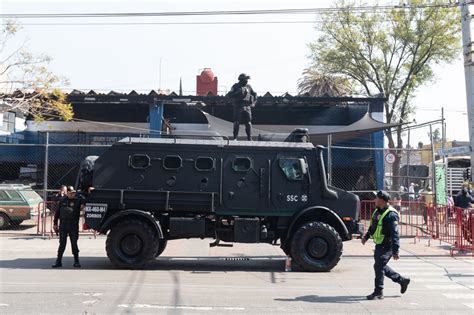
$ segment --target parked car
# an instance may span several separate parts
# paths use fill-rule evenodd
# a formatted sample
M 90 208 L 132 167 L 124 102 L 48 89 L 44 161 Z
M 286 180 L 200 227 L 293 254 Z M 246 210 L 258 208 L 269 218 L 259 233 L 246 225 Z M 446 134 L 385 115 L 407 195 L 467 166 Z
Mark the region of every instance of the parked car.
M 32 213 L 38 213 L 41 204 L 43 200 L 39 194 L 34 191 L 31 187 L 26 185 L 6 184 L 0 184 L 0 229 L 5 229 L 12 225 L 16 226 L 21 224 L 23 221 L 31 218 Z

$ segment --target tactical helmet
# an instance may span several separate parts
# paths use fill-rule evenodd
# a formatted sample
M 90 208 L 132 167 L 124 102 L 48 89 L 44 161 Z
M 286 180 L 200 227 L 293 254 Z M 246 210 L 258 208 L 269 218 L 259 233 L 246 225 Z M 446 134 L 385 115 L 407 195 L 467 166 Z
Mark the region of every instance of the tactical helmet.
M 390 200 L 390 195 L 385 191 L 381 190 L 376 193 L 376 197 L 383 200 L 387 202 Z
M 244 73 L 242 73 L 238 76 L 238 80 L 241 81 L 248 79 L 250 79 L 250 76 Z

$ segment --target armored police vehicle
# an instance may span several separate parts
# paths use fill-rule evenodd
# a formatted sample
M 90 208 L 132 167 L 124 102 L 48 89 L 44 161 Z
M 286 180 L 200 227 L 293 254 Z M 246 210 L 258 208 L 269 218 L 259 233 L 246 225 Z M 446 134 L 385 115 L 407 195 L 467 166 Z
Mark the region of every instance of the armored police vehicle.
M 106 252 L 112 263 L 120 268 L 141 268 L 163 252 L 169 240 L 193 238 L 209 238 L 214 239 L 210 246 L 221 246 L 220 242 L 257 243 L 267 243 L 280 246 L 304 271 L 329 271 L 339 262 L 342 253 L 343 241 L 351 240 L 352 234 L 360 233 L 359 212 L 359 200 L 357 196 L 337 188 L 328 186 L 323 158 L 323 147 L 314 147 L 311 143 L 256 141 L 252 142 L 215 140 L 125 138 L 111 147 L 101 157 L 89 159 L 81 176 L 81 188 L 86 191 L 90 186 L 94 187 L 87 199 L 85 210 L 85 222 L 88 228 L 107 235 Z

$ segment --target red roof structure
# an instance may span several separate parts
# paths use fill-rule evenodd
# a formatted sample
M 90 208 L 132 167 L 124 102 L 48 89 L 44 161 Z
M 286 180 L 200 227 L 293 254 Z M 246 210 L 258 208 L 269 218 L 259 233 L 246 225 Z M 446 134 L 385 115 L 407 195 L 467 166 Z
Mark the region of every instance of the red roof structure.
M 218 79 L 210 68 L 204 68 L 200 75 L 199 74 L 196 78 L 196 95 L 199 96 L 207 96 L 211 93 L 212 95 L 216 96 L 218 91 Z

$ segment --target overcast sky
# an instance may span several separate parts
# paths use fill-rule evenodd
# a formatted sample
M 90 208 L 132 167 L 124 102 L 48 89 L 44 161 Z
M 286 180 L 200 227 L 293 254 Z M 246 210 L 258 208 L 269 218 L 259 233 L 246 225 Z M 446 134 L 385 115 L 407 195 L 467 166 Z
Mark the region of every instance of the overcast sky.
M 183 90 L 188 94 L 195 94 L 196 76 L 202 68 L 211 67 L 219 80 L 219 90 L 225 91 L 234 83 L 239 73 L 246 72 L 252 76 L 251 85 L 261 94 L 269 90 L 274 95 L 286 93 L 295 94 L 297 81 L 305 67 L 309 64 L 307 44 L 319 36 L 314 23 L 292 24 L 183 25 L 36 25 L 40 23 L 136 22 L 152 22 L 265 21 L 314 21 L 319 19 L 316 15 L 299 14 L 295 15 L 196 17 L 109 18 L 91 19 L 37 19 L 19 20 L 24 24 L 21 32 L 17 37 L 18 42 L 28 38 L 28 47 L 35 53 L 45 53 L 52 57 L 51 70 L 68 78 L 70 83 L 67 89 L 129 91 L 133 89 L 142 91 L 159 88 L 161 59 L 161 88 L 178 91 L 180 76 L 183 81 Z M 1 0 L 0 9 L 3 13 L 56 13 L 189 11 L 330 7 L 333 1 L 318 1 L 296 0 L 290 1 L 266 0 L 212 1 L 207 0 L 133 1 L 84 0 L 80 1 L 45 1 Z M 440 108 L 445 107 L 448 139 L 468 141 L 467 115 L 463 63 L 459 52 L 459 58 L 452 65 L 443 65 L 436 68 L 436 81 L 420 89 L 415 100 L 417 108 L 416 121 L 420 123 L 440 118 Z M 428 142 L 427 129 L 412 133 L 412 146 L 419 141 Z

